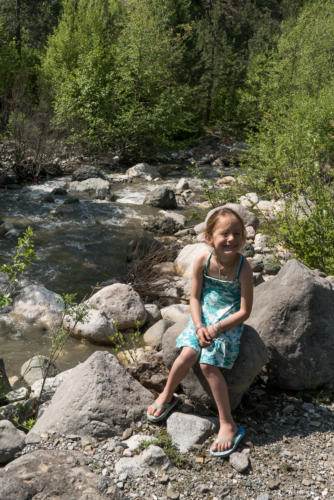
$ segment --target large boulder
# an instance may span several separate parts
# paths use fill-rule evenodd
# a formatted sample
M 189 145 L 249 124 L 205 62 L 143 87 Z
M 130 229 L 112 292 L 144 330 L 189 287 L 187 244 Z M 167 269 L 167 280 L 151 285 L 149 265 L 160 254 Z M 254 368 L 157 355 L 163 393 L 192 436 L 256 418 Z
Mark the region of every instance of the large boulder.
M 109 181 L 104 179 L 98 178 L 90 178 L 83 181 L 73 181 L 69 183 L 67 187 L 69 192 L 79 193 L 83 193 L 89 196 L 94 198 L 103 199 L 110 194 L 110 185 Z
M 72 174 L 72 181 L 78 181 L 80 182 L 89 179 L 94 178 L 98 178 L 105 179 L 104 175 L 101 171 L 94 167 L 90 165 L 85 165 L 75 170 Z
M 34 356 L 25 362 L 21 367 L 20 373 L 26 382 L 30 386 L 39 380 L 48 377 L 55 377 L 59 372 L 59 371 L 54 363 L 50 361 L 47 357 L 39 354 Z
M 87 311 L 87 316 L 83 322 L 76 322 L 72 318 L 66 321 L 66 326 L 70 327 L 71 336 L 89 341 L 89 342 L 101 345 L 106 345 L 114 343 L 112 336 L 116 331 L 116 326 L 112 319 L 107 317 L 105 313 L 92 308 Z
M 35 285 L 30 285 L 23 288 L 15 299 L 13 305 L 13 309 L 10 315 L 23 317 L 26 322 L 33 323 L 39 323 L 49 327 L 53 327 L 61 322 L 63 310 L 63 301 L 61 296 L 41 286 Z
M 268 372 L 270 381 L 281 388 L 295 390 L 311 389 L 333 381 L 334 375 L 334 291 L 330 282 L 296 260 L 289 260 L 275 277 L 270 280 L 259 285 L 255 290 L 254 305 L 248 323 L 258 331 L 268 350 L 269 355 Z
M 146 180 L 150 181 L 156 178 L 160 177 L 158 170 L 154 167 L 144 162 L 143 163 L 139 163 L 130 168 L 126 171 L 126 175 L 130 178 L 134 178 L 136 177 L 143 178 Z
M 27 436 L 28 442 L 35 439 L 43 433 L 52 430 L 60 434 L 74 434 L 82 436 L 92 436 L 98 438 L 104 438 L 121 434 L 124 429 L 133 425 L 134 421 L 140 419 L 148 406 L 152 401 L 152 394 L 129 375 L 115 356 L 107 352 L 98 351 L 93 354 L 83 363 L 72 369 L 70 377 L 66 377 L 55 393 L 50 403 Z
M 164 209 L 173 209 L 177 208 L 177 204 L 174 191 L 169 188 L 170 187 L 164 186 L 160 186 L 147 193 L 144 200 L 144 204 Z
M 20 451 L 25 445 L 25 436 L 24 432 L 18 430 L 10 421 L 6 420 L 0 420 L 0 464 L 6 463 L 13 459 L 16 453 Z
M 145 307 L 138 293 L 129 285 L 120 283 L 116 283 L 105 287 L 100 290 L 87 301 L 87 305 L 95 307 L 102 313 L 116 326 L 118 330 L 124 330 L 130 328 L 135 328 L 144 324 L 146 320 L 146 312 Z
M 241 339 L 239 355 L 232 369 L 221 369 L 228 386 L 231 406 L 233 410 L 238 406 L 242 398 L 243 394 L 247 391 L 254 379 L 268 360 L 265 345 L 255 330 L 246 324 Z M 181 383 L 182 388 L 186 395 L 193 400 L 200 403 L 214 406 L 215 403 L 208 384 L 202 373 L 198 363 L 192 369 Z M 186 326 L 187 320 L 185 319 L 176 323 L 166 331 L 162 339 L 163 358 L 167 367 L 170 368 L 180 351 L 176 347 L 176 338 Z
M 186 278 L 192 278 L 193 270 L 193 264 L 195 257 L 200 254 L 205 250 L 209 250 L 211 248 L 207 244 L 203 242 L 204 243 L 198 243 L 186 245 L 180 252 L 174 262 L 175 269 L 178 274 Z
M 75 451 L 45 450 L 37 450 L 16 459 L 0 471 L 0 500 L 19 500 L 36 498 L 45 499 L 59 498 L 68 499 L 90 499 L 103 500 L 108 498 L 121 499 L 122 495 L 117 493 L 117 487 L 112 494 L 104 492 L 107 488 L 112 486 L 107 478 L 102 478 L 93 473 L 89 466 L 90 460 L 81 453 Z

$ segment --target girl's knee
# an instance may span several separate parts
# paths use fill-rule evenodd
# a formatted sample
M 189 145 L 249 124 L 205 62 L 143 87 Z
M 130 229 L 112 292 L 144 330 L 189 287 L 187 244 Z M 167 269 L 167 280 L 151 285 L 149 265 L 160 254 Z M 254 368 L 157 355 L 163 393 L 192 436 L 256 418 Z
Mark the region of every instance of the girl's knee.
M 219 368 L 215 366 L 203 363 L 201 363 L 200 366 L 202 373 L 207 377 L 214 375 L 215 375 L 219 372 Z
M 180 354 L 181 359 L 186 362 L 191 362 L 195 363 L 197 360 L 199 355 L 195 350 L 190 347 L 183 347 L 183 348 Z

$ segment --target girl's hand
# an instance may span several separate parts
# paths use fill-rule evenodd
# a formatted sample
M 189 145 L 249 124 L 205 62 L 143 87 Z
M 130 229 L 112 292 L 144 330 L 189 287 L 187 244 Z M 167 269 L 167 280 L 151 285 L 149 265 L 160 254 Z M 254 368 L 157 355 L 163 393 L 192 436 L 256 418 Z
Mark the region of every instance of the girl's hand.
M 205 327 L 204 325 L 197 329 L 197 336 L 199 343 L 201 347 L 205 347 L 211 344 L 212 339 L 210 337 L 208 333 L 208 327 Z
M 214 323 L 213 325 L 209 325 L 207 328 L 207 332 L 211 340 L 215 338 L 216 338 L 217 334 L 218 334 L 216 325 Z

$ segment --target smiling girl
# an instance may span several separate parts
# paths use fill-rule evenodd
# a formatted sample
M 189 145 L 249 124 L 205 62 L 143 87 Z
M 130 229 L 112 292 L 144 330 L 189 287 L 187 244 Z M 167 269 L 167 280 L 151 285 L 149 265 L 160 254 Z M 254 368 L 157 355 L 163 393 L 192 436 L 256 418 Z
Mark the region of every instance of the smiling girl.
M 231 369 L 238 355 L 240 340 L 243 329 L 243 323 L 250 315 L 253 298 L 253 280 L 251 267 L 247 261 L 240 253 L 246 238 L 244 223 L 238 214 L 232 210 L 225 207 L 214 212 L 209 218 L 206 225 L 205 240 L 212 249 L 206 250 L 194 260 L 190 305 L 191 319 L 185 329 L 177 339 L 177 347 L 183 348 L 172 367 L 164 390 L 147 410 L 147 418 L 154 422 L 163 420 L 179 400 L 174 396 L 174 390 L 198 360 L 202 371 L 208 382 L 218 410 L 220 425 L 218 436 L 210 449 L 210 453 L 215 456 L 228 456 L 237 446 L 244 435 L 245 431 L 237 426 L 232 417 L 227 385 L 220 368 Z

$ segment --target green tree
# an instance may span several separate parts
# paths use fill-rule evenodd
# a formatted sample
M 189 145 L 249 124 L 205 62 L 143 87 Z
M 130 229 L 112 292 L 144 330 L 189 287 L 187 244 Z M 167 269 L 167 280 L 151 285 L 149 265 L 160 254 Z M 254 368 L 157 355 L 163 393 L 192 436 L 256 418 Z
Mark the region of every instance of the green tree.
M 259 190 L 271 197 L 284 199 L 284 210 L 277 218 L 275 233 L 281 241 L 294 250 L 297 256 L 312 267 L 319 267 L 330 274 L 334 272 L 334 261 L 333 252 L 334 244 L 333 209 L 334 200 L 333 189 L 334 135 L 333 131 L 334 121 L 333 61 L 332 50 L 334 39 L 334 7 L 331 1 L 322 2 L 316 1 L 305 5 L 294 24 L 287 22 L 282 25 L 282 34 L 277 44 L 277 48 L 268 59 L 266 70 L 266 77 L 261 87 L 259 102 L 262 114 L 262 118 L 257 130 L 252 133 L 250 139 L 252 146 L 247 160 L 249 181 Z
M 105 143 L 110 134 L 110 129 L 113 112 L 113 91 L 111 77 L 114 65 L 115 42 L 121 27 L 122 5 L 118 0 L 64 0 L 62 17 L 54 34 L 49 38 L 46 53 L 42 63 L 43 73 L 46 80 L 51 81 L 56 122 L 61 125 L 73 141 L 83 140 L 96 145 Z
M 185 139 L 197 132 L 198 126 L 192 90 L 181 72 L 183 66 L 186 47 L 185 42 L 191 34 L 191 25 L 174 25 L 177 17 L 176 2 L 172 0 L 161 2 L 157 0 L 145 0 L 138 2 L 131 0 L 128 4 L 128 18 L 117 45 L 115 81 L 115 101 L 117 109 L 113 129 L 117 142 L 123 151 L 139 150 L 146 152 L 151 149 L 157 149 L 169 147 L 179 140 Z M 187 8 L 187 3 L 183 2 L 183 7 Z

